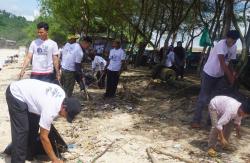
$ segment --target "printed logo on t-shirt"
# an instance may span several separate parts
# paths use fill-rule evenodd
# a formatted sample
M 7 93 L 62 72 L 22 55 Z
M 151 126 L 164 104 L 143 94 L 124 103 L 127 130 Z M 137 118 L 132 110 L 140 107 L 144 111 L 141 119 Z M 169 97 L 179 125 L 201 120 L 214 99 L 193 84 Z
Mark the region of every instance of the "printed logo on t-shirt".
M 115 61 L 119 61 L 119 56 L 113 55 L 111 56 L 111 60 Z
M 48 46 L 41 46 L 43 47 L 38 47 L 37 50 L 37 54 L 40 55 L 48 55 Z
M 228 52 L 225 56 L 225 61 L 228 62 L 230 61 L 231 56 Z
M 58 88 L 47 87 L 46 91 L 46 95 L 53 97 L 59 98 L 63 96 L 59 91 Z

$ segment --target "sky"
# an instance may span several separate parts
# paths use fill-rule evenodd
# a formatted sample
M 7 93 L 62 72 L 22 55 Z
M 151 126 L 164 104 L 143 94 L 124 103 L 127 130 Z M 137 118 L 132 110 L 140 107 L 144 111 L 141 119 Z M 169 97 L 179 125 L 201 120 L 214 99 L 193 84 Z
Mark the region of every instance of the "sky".
M 32 21 L 39 15 L 38 1 L 36 0 L 0 0 L 0 9 L 2 10 L 6 10 L 6 11 L 14 14 L 18 16 L 22 16 L 26 18 L 27 20 Z
M 1 10 L 5 10 L 8 12 L 12 13 L 16 15 L 25 17 L 27 20 L 32 21 L 36 18 L 35 17 L 39 16 L 39 13 L 38 0 L 0 0 L 0 8 Z M 199 41 L 200 37 L 199 37 L 194 40 L 194 47 L 199 47 Z M 161 44 L 163 47 L 164 41 L 164 39 L 161 40 Z M 239 48 L 241 46 L 238 40 L 237 44 Z M 177 41 L 179 41 L 178 39 Z

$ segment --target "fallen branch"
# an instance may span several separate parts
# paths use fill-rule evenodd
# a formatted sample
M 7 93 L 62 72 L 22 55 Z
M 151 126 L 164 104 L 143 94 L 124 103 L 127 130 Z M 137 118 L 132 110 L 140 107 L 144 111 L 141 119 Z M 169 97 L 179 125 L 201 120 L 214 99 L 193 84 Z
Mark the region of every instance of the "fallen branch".
M 180 94 L 181 93 L 182 93 L 188 89 L 195 87 L 197 87 L 197 84 L 193 84 L 191 85 L 190 85 L 178 90 L 170 95 L 170 97 L 174 97 Z
M 153 155 L 152 154 L 152 148 L 150 147 L 146 149 L 147 154 L 149 159 L 151 163 L 156 163 L 156 161 Z
M 194 163 L 197 161 L 194 161 L 187 159 L 181 157 L 170 153 L 163 152 L 159 150 L 155 149 L 152 150 L 158 154 L 161 154 L 172 157 L 172 158 L 177 159 L 184 162 L 189 163 Z
M 115 142 L 116 141 L 115 139 L 112 143 L 107 146 L 105 150 L 95 157 L 91 162 L 91 163 L 95 163 L 97 159 L 98 159 L 104 155 L 112 146 Z

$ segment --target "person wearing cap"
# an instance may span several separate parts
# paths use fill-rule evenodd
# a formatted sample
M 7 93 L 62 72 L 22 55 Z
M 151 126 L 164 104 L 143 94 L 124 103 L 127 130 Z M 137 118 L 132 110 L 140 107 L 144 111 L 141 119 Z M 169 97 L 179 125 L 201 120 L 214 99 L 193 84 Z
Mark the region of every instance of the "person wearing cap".
M 58 163 L 63 162 L 57 158 L 54 152 L 50 141 L 48 137 L 51 125 L 54 119 L 59 116 L 66 118 L 68 122 L 72 122 L 75 116 L 80 112 L 81 106 L 78 100 L 74 98 L 66 98 L 64 90 L 58 85 L 46 82 L 33 79 L 26 79 L 17 81 L 10 84 L 6 91 L 6 98 L 9 110 L 11 129 L 12 140 L 11 159 L 11 163 L 24 163 L 27 155 L 27 151 L 29 147 L 33 145 L 34 141 L 31 137 L 30 133 L 32 130 L 32 134 L 37 134 L 40 127 L 40 138 L 44 149 L 47 154 L 53 163 Z M 38 119 L 30 119 L 30 113 L 37 115 Z M 39 127 L 34 132 L 34 127 L 39 124 Z
M 208 152 L 209 156 L 213 157 L 217 156 L 216 147 L 218 140 L 224 149 L 230 149 L 230 147 L 228 141 L 234 125 L 236 129 L 236 134 L 239 139 L 240 137 L 240 126 L 242 118 L 246 117 L 250 114 L 250 110 L 248 104 L 248 100 L 242 103 L 235 99 L 231 97 L 225 96 L 216 96 L 210 101 L 209 108 L 209 109 L 212 125 L 209 136 L 208 145 L 209 147 Z
M 83 51 L 80 45 L 76 41 L 79 37 L 76 35 L 69 35 L 68 37 L 68 41 L 65 45 L 62 50 L 61 63 L 61 83 L 65 92 L 68 97 L 71 97 L 72 95 L 75 83 L 75 78 L 76 72 L 80 72 L 81 74 L 81 64 L 83 56 Z
M 28 53 L 24 61 L 19 77 L 21 79 L 25 73 L 25 70 L 28 65 L 32 62 L 32 67 L 31 74 L 30 78 L 49 82 L 53 83 L 55 80 L 55 76 L 58 81 L 60 80 L 59 61 L 59 56 L 58 58 L 59 53 L 58 46 L 56 42 L 48 38 L 49 25 L 45 22 L 41 22 L 37 24 L 37 31 L 39 38 L 31 42 L 28 52 Z M 54 69 L 55 71 L 56 76 L 55 74 L 54 76 Z
M 211 98 L 212 93 L 220 82 L 220 81 L 224 79 L 224 75 L 226 77 L 230 84 L 231 85 L 233 85 L 237 76 L 236 73 L 229 65 L 230 60 L 235 60 L 237 55 L 237 53 L 236 55 L 237 49 L 236 42 L 239 37 L 239 32 L 236 30 L 232 30 L 227 33 L 227 37 L 218 42 L 212 49 L 210 53 L 207 61 L 205 65 L 204 65 L 201 84 L 201 88 L 200 91 L 196 105 L 192 123 L 191 126 L 193 128 L 200 128 L 200 124 L 202 119 L 202 112 L 204 108 L 208 103 Z
M 106 92 L 104 95 L 105 98 L 115 97 L 115 95 L 121 72 L 124 70 L 125 66 L 125 61 L 126 55 L 124 51 L 121 47 L 121 44 L 119 40 L 115 40 L 112 45 L 114 48 L 110 50 L 109 58 L 108 62 L 106 66 L 107 72 L 107 77 Z

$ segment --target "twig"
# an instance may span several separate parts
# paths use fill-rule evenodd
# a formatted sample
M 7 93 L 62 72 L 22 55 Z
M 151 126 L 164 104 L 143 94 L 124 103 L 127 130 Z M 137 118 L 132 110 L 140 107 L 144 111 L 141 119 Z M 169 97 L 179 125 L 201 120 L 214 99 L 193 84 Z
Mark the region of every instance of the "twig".
M 128 153 L 122 146 L 126 145 L 126 144 L 130 142 L 127 141 L 126 143 L 122 145 L 117 144 L 115 145 L 119 147 L 117 150 L 121 149 L 122 150 L 128 155 Z M 104 138 L 106 139 L 110 141 L 111 141 L 109 138 L 105 137 Z M 118 139 L 118 140 L 122 140 L 120 139 Z M 116 139 L 116 140 L 117 140 L 117 139 Z
M 181 157 L 173 154 L 160 151 L 156 149 L 154 149 L 152 150 L 158 154 L 161 154 L 172 157 L 172 158 L 177 159 L 184 162 L 189 163 L 194 163 L 197 161 L 194 161 L 187 159 Z
M 117 140 L 115 140 L 110 144 L 108 145 L 106 149 L 94 158 L 91 162 L 91 163 L 95 163 L 97 159 L 98 159 L 104 155 L 112 146 L 115 142 Z
M 151 150 L 152 152 L 152 148 L 150 147 L 146 149 L 147 154 L 149 159 L 151 163 L 156 163 L 156 161 L 154 157 L 154 155 L 153 157 Z

